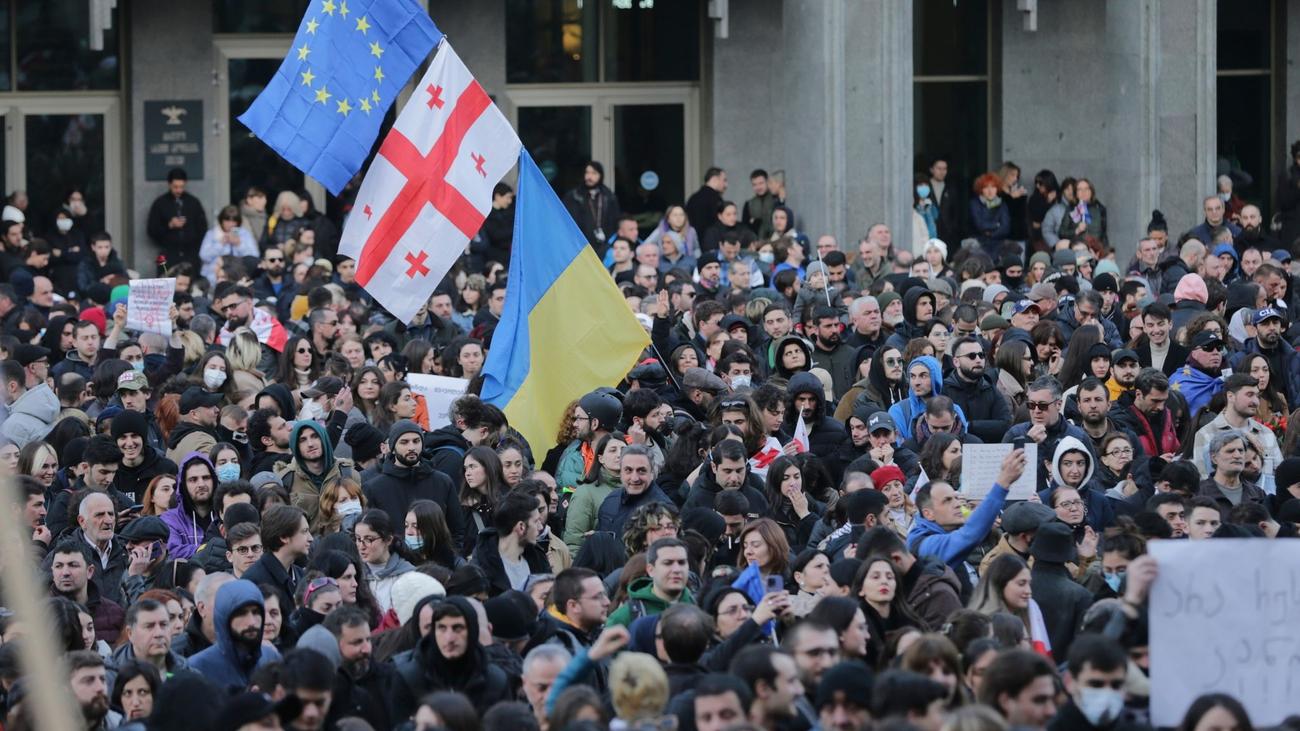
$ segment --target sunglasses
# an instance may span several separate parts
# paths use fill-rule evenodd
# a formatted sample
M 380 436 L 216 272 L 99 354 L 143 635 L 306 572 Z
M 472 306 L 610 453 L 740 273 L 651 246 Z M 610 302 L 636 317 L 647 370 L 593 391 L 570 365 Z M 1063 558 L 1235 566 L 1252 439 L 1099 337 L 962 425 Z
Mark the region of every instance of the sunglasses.
M 1058 402 L 1056 400 L 1045 402 L 1041 402 L 1029 401 L 1025 403 L 1030 411 L 1045 411 Z
M 887 358 L 883 361 L 885 365 L 893 367 L 902 365 L 904 361 L 900 358 Z

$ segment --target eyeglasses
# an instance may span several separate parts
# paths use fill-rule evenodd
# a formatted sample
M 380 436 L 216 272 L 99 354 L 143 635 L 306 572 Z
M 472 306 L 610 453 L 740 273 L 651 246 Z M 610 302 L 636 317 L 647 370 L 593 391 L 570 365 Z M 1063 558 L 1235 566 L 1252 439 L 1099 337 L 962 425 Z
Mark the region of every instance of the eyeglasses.
M 262 544 L 253 544 L 255 545 L 250 545 L 234 547 L 230 550 L 238 555 L 246 557 L 252 555 L 260 555 L 264 550 Z
M 744 604 L 736 605 L 727 609 L 719 610 L 719 615 L 733 616 L 740 614 L 753 614 L 754 606 L 746 603 Z
M 1201 346 L 1197 349 L 1206 353 L 1215 353 L 1221 351 L 1221 346 L 1215 345 L 1211 345 Z
M 985 355 L 981 352 L 974 352 L 957 356 L 960 358 L 965 358 L 971 360 L 985 360 Z
M 1081 500 L 1075 499 L 1077 500 L 1069 500 L 1058 503 L 1057 507 L 1072 509 L 1081 508 L 1085 505 Z
M 1025 403 L 1030 411 L 1045 411 L 1058 402 L 1058 400 L 1051 400 L 1053 401 L 1041 402 L 1029 401 Z
M 742 399 L 729 399 L 721 402 L 721 408 L 726 409 L 743 408 L 747 407 L 747 402 Z
M 883 361 L 886 366 L 900 366 L 903 364 L 903 360 L 900 358 L 887 358 Z
M 1104 453 L 1104 456 L 1132 456 L 1134 453 L 1134 449 L 1125 447 L 1126 448 L 1117 448 Z
M 286 260 L 282 257 L 277 257 L 275 258 L 270 258 L 266 259 L 266 263 L 282 263 Z
M 362 544 L 368 547 L 372 546 L 382 541 L 382 537 L 377 535 L 368 536 L 354 535 L 354 541 L 359 544 Z

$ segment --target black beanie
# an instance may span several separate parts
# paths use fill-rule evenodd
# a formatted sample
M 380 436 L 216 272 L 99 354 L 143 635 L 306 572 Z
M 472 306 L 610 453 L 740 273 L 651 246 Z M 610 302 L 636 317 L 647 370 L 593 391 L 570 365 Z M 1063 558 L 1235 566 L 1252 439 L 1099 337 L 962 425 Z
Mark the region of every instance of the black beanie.
M 379 455 L 381 447 L 385 440 L 384 436 L 376 427 L 364 422 L 359 422 L 348 428 L 343 440 L 352 448 L 352 458 L 358 462 L 365 462 Z
M 142 413 L 128 409 L 122 411 L 113 417 L 111 423 L 111 435 L 115 440 L 128 433 L 133 433 L 147 438 L 148 432 L 147 418 Z
M 403 419 L 394 423 L 391 427 L 388 434 L 388 444 L 391 451 L 395 449 L 396 442 L 401 435 L 412 432 L 419 433 L 422 437 L 424 433 L 422 427 L 413 420 Z

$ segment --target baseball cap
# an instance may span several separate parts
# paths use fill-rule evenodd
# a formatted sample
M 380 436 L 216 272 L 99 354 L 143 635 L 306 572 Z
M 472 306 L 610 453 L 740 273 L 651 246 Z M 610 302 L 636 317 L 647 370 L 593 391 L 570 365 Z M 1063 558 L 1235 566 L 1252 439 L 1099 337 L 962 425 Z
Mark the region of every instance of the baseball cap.
M 25 367 L 30 365 L 50 355 L 50 350 L 39 345 L 25 344 L 20 344 L 13 350 L 13 358 L 21 365 Z
M 695 367 L 687 370 L 683 378 L 684 387 L 709 391 L 715 394 L 723 393 L 728 390 L 727 384 L 719 377 L 703 368 Z
M 222 393 L 210 393 L 198 386 L 191 386 L 183 392 L 180 402 L 180 414 L 187 414 L 198 408 L 216 406 L 220 404 L 224 397 Z
M 1007 313 L 1013 315 L 1022 313 L 1032 308 L 1037 314 L 1042 314 L 1036 303 L 1028 299 L 1023 299 L 1004 306 L 1004 317 Z M 1009 307 L 1009 313 L 1007 311 Z
M 1289 262 L 1292 257 L 1289 251 L 1285 249 L 1279 249 L 1272 252 L 1271 257 L 1274 261 L 1283 262 Z
M 1118 364 L 1124 360 L 1132 360 L 1137 362 L 1141 362 L 1137 354 L 1134 350 L 1125 348 L 1113 350 L 1112 357 L 1112 364 Z
M 1210 346 L 1216 344 L 1221 347 L 1225 342 L 1220 335 L 1212 331 L 1206 330 L 1202 330 L 1192 339 L 1192 348 L 1200 348 Z
M 342 379 L 334 376 L 323 376 L 310 385 L 302 392 L 302 396 L 306 399 L 313 399 L 323 395 L 335 396 L 343 389 L 345 384 Z
M 144 373 L 132 369 L 122 373 L 118 378 L 117 385 L 117 390 L 129 390 L 136 391 L 148 389 L 149 385 L 147 378 Z
M 1251 318 L 1251 325 L 1257 325 L 1268 319 L 1276 318 L 1285 322 L 1285 319 L 1278 309 L 1271 307 L 1266 307 L 1261 309 L 1254 311 Z
M 887 429 L 891 431 L 896 431 L 896 424 L 890 415 L 884 411 L 878 411 L 871 414 L 868 420 L 868 428 L 870 433 L 874 433 L 879 430 Z

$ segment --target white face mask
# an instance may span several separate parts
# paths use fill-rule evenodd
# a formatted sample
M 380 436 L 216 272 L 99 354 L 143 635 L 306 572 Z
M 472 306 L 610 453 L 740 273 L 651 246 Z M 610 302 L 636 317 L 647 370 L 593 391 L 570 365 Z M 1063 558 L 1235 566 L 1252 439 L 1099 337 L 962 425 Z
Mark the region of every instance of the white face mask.
M 749 375 L 739 375 L 731 377 L 731 386 L 733 391 L 750 388 L 752 384 L 752 377 Z
M 323 410 L 320 404 L 315 401 L 308 401 L 303 404 L 299 414 L 299 420 L 319 420 L 323 414 Z
M 205 386 L 211 389 L 218 389 L 225 383 L 227 376 L 226 372 L 222 370 L 213 368 L 204 369 L 203 378 Z
M 61 218 L 56 221 L 56 226 L 59 231 L 63 233 L 70 231 L 73 226 L 73 221 L 68 218 Z
M 353 499 L 340 502 L 336 504 L 336 511 L 343 516 L 347 516 L 362 513 L 362 507 L 359 500 Z
M 1124 696 L 1122 692 L 1108 688 L 1095 688 L 1085 687 L 1080 689 L 1077 705 L 1080 711 L 1093 726 L 1106 726 L 1113 722 L 1122 712 L 1124 705 Z

